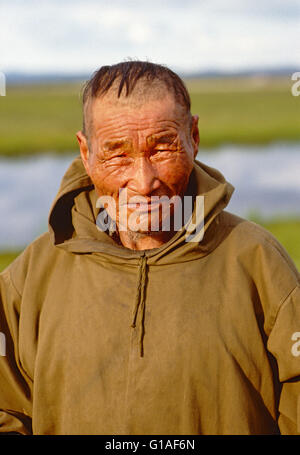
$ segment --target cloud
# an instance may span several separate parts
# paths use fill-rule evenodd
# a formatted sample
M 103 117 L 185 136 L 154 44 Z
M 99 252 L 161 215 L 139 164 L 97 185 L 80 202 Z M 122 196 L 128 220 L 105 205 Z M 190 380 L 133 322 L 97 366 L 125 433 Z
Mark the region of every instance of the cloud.
M 89 72 L 104 64 L 111 64 L 129 57 L 146 58 L 156 62 L 163 63 L 182 71 L 201 69 L 246 69 L 255 66 L 276 66 L 300 64 L 300 56 L 296 44 L 296 40 L 300 23 L 300 8 L 298 0 L 261 0 L 255 4 L 252 0 L 187 0 L 154 0 L 150 2 L 143 0 L 114 1 L 94 0 L 39 0 L 16 1 L 0 0 L 1 27 L 0 32 L 0 70 L 4 71 L 15 70 L 39 72 Z

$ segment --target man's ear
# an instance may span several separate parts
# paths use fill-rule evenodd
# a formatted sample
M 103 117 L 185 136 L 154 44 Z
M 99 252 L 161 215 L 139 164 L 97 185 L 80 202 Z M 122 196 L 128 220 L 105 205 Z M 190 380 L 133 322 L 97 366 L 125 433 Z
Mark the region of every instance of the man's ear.
M 198 152 L 198 150 L 200 142 L 200 138 L 198 126 L 198 122 L 199 118 L 198 115 L 194 115 L 192 118 L 191 134 L 191 138 L 194 149 L 194 159 L 195 159 Z
M 87 174 L 90 175 L 89 170 L 89 161 L 90 153 L 88 144 L 86 136 L 84 135 L 82 131 L 78 131 L 76 134 L 77 140 L 79 144 L 80 152 L 82 161 L 86 170 Z

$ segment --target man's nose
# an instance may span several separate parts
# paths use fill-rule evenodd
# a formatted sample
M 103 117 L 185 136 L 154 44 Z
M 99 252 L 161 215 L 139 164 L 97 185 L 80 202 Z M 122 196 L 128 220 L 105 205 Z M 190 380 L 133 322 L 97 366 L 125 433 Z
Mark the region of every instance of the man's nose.
M 151 195 L 155 190 L 159 188 L 160 184 L 158 177 L 157 172 L 155 168 L 146 156 L 137 158 L 132 170 L 132 174 L 128 188 L 140 195 Z

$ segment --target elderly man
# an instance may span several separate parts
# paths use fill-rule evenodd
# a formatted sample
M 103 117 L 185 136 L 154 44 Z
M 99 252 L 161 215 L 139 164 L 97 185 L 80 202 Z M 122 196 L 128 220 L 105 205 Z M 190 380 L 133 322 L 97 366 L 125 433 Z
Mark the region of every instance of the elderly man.
M 195 160 L 199 145 L 198 116 L 191 116 L 189 95 L 181 79 L 167 68 L 147 62 L 132 61 L 100 68 L 86 85 L 83 96 L 84 130 L 77 133 L 81 156 L 73 162 L 65 175 L 49 216 L 49 231 L 38 238 L 1 274 L 0 328 L 6 339 L 6 356 L 0 357 L 0 429 L 2 433 L 41 434 L 180 435 L 215 434 L 295 434 L 300 433 L 300 360 L 298 347 L 300 335 L 300 299 L 299 274 L 288 255 L 270 234 L 258 226 L 224 210 L 234 189 L 218 171 Z M 185 212 L 177 199 L 191 201 L 191 213 Z M 169 201 L 169 212 L 164 216 L 164 198 Z M 175 219 L 183 222 L 175 229 Z

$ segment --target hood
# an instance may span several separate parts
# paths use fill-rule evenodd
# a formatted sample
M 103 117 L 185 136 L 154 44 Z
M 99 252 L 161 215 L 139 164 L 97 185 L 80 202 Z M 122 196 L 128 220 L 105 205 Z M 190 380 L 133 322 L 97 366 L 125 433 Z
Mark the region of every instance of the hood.
M 101 259 L 114 263 L 116 267 L 126 267 L 128 263 L 137 268 L 137 277 L 135 298 L 131 326 L 134 330 L 138 323 L 139 331 L 140 356 L 144 357 L 144 345 L 143 341 L 145 332 L 144 326 L 148 270 L 148 266 L 177 264 L 195 260 L 207 255 L 220 243 L 226 234 L 226 231 L 219 221 L 219 216 L 228 203 L 234 189 L 232 185 L 226 181 L 220 172 L 196 160 L 188 183 L 187 194 L 193 196 L 194 203 L 192 215 L 187 223 L 167 242 L 158 248 L 140 251 L 132 250 L 119 245 L 110 234 L 99 230 L 96 224 L 96 220 L 100 210 L 96 208 L 97 196 L 93 185 L 87 174 L 79 156 L 71 164 L 63 178 L 60 188 L 51 208 L 49 218 L 49 229 L 52 240 L 56 246 L 74 254 L 88 254 L 101 255 Z M 197 212 L 197 196 L 204 196 L 204 206 L 200 203 L 204 211 Z M 192 237 L 194 241 L 186 241 Z
M 112 261 L 123 258 L 125 260 L 136 259 L 142 255 L 146 255 L 152 263 L 176 263 L 194 259 L 207 254 L 211 251 L 220 243 L 222 236 L 217 233 L 218 216 L 227 205 L 234 190 L 233 186 L 225 180 L 224 176 L 217 170 L 198 161 L 194 161 L 194 165 L 188 184 L 187 193 L 196 196 L 204 196 L 204 221 L 196 218 L 196 205 L 194 201 L 193 215 L 190 221 L 182 228 L 166 243 L 161 247 L 143 251 L 131 250 L 120 245 L 107 232 L 102 232 L 97 228 L 96 221 L 100 209 L 96 207 L 97 195 L 94 187 L 82 164 L 81 157 L 77 156 L 73 161 L 64 175 L 58 192 L 50 210 L 49 219 L 49 230 L 53 243 L 58 247 L 74 253 L 101 253 L 110 256 Z M 201 222 L 201 234 L 198 242 L 196 235 L 192 242 L 187 242 L 187 236 L 199 231 L 199 222 Z M 195 227 L 193 231 L 190 230 L 191 222 Z

